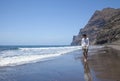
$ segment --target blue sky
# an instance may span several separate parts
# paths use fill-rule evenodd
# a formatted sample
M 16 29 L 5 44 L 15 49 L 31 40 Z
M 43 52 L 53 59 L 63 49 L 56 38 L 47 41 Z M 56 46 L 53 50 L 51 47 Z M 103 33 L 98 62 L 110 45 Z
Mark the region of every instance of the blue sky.
M 120 8 L 120 1 L 118 0 L 0 0 L 0 45 L 68 45 L 71 43 L 73 35 L 77 35 L 81 27 L 82 29 L 87 23 L 90 18 L 95 11 L 96 10 L 100 10 L 107 7 L 118 8 Z

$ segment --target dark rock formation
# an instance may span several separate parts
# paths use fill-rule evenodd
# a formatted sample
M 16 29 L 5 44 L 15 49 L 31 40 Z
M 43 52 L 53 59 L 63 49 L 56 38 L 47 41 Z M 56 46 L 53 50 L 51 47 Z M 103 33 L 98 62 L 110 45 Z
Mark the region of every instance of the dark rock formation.
M 109 42 L 111 42 L 115 40 L 119 39 L 119 35 L 116 34 L 120 33 L 120 26 L 119 28 L 120 24 L 120 18 L 119 20 L 120 13 L 120 9 L 108 8 L 106 8 L 101 11 L 97 11 L 99 10 L 95 11 L 95 12 L 91 18 L 88 22 L 88 23 L 84 28 L 80 29 L 80 31 L 78 35 L 74 36 L 73 35 L 73 40 L 71 44 L 72 45 L 79 45 L 81 40 L 81 35 L 85 33 L 86 34 L 87 34 L 90 40 L 91 44 L 103 44 Z M 115 33 L 115 35 L 114 36 L 110 34 L 112 34 Z M 108 33 L 109 31 L 109 35 Z
M 111 43 L 115 41 L 120 39 L 120 11 L 119 13 L 111 18 L 104 26 L 99 32 L 96 38 L 96 40 L 95 44 L 102 44 L 107 43 Z

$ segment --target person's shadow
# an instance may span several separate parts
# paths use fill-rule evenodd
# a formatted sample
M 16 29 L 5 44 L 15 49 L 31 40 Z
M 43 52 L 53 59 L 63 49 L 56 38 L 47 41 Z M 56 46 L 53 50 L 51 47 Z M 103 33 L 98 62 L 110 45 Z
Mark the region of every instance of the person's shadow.
M 84 63 L 84 77 L 85 81 L 92 81 L 92 77 L 89 66 L 88 62 L 84 62 L 83 65 Z

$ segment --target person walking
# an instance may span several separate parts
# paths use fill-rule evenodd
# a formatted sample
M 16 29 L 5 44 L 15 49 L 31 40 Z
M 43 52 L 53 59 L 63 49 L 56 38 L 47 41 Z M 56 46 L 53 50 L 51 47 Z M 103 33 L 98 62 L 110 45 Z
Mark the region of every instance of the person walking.
M 89 39 L 86 34 L 83 34 L 82 37 L 81 44 L 83 52 L 84 59 L 85 63 L 87 61 L 88 53 L 89 43 Z

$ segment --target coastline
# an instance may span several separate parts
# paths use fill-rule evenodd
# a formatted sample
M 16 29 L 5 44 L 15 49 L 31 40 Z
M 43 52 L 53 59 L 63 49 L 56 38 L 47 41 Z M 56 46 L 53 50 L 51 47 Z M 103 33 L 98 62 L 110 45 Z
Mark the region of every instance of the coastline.
M 88 61 L 86 64 L 83 60 L 83 58 L 82 51 L 80 50 L 76 51 L 63 55 L 60 56 L 49 60 L 35 63 L 20 65 L 12 67 L 4 67 L 0 68 L 0 81 L 88 81 L 89 79 L 93 79 L 89 81 L 118 81 L 120 80 L 119 75 L 120 77 L 120 64 L 119 66 L 120 58 L 119 51 L 117 51 L 111 48 L 107 47 L 102 47 L 104 48 L 94 48 L 89 50 L 89 56 Z M 89 78 L 90 77 L 92 78 Z
M 120 51 L 120 45 L 105 45 L 108 47 L 115 49 Z
M 116 50 L 119 50 L 120 52 L 120 40 L 119 40 L 117 41 L 116 41 L 112 43 L 106 45 L 106 47 L 108 47 L 112 48 Z

